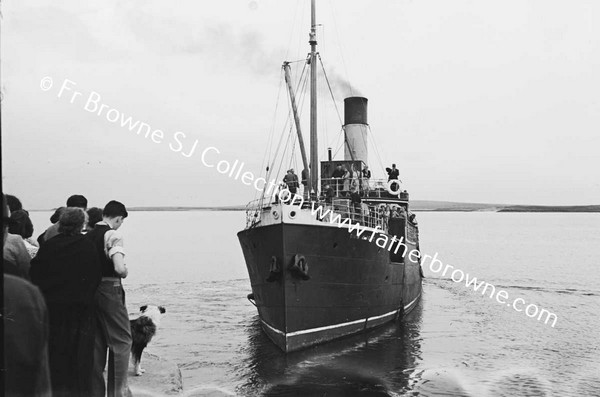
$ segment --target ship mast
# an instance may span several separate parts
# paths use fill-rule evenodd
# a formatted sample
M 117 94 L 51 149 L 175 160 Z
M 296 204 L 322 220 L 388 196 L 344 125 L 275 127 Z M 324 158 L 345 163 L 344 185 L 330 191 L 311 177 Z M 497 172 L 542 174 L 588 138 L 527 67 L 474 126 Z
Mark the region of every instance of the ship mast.
M 309 43 L 311 47 L 310 58 L 310 116 L 310 170 L 307 170 L 311 181 L 310 185 L 316 194 L 318 192 L 318 176 L 319 172 L 318 155 L 317 124 L 317 56 L 316 47 L 317 43 L 316 38 L 316 21 L 315 0 L 311 0 L 311 28 L 309 36 Z
M 309 166 L 307 158 L 302 134 L 301 129 L 301 125 L 298 111 L 295 96 L 292 85 L 290 73 L 290 69 L 289 62 L 284 62 L 283 66 L 285 79 L 288 89 L 295 122 L 301 154 L 303 165 L 305 170 L 309 171 Z M 312 187 L 310 175 L 307 175 L 307 187 L 309 193 Z

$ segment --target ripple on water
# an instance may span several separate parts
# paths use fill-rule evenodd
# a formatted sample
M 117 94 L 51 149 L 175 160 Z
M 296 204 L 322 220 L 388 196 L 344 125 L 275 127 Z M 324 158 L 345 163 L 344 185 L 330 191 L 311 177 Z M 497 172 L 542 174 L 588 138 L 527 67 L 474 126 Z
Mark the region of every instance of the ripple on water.
M 582 318 L 563 323 L 565 328 L 556 330 L 472 292 L 450 281 L 425 279 L 422 303 L 401 323 L 393 323 L 374 331 L 300 352 L 285 355 L 272 344 L 261 330 L 256 309 L 245 300 L 249 287 L 247 279 L 221 282 L 138 285 L 127 289 L 129 307 L 154 302 L 167 306 L 167 314 L 155 339 L 147 349 L 153 353 L 180 364 L 186 387 L 200 395 L 219 392 L 203 386 L 211 384 L 238 395 L 371 395 L 402 395 L 527 396 L 592 395 L 598 388 L 597 373 L 585 368 L 598 368 L 598 343 L 593 336 L 598 324 Z M 580 290 L 563 293 L 554 288 L 519 289 L 527 299 L 547 300 L 561 308 L 579 307 L 580 314 L 592 319 L 597 311 L 591 306 L 581 306 L 581 299 L 598 299 L 582 295 Z

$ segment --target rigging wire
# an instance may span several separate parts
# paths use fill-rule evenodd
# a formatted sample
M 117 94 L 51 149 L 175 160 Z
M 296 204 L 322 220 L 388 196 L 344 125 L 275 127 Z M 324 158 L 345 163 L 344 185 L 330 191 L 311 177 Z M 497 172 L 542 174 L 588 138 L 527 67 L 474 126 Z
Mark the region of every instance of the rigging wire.
M 344 131 L 343 126 L 340 130 L 341 132 L 342 133 L 338 134 L 338 140 L 337 138 L 335 145 L 334 143 L 334 148 L 336 148 L 336 150 L 333 154 L 333 157 L 335 157 L 341 148 L 342 146 L 343 145 L 339 143 L 340 139 L 343 137 L 345 132 Z
M 324 105 L 323 108 L 323 114 L 320 120 L 320 125 L 317 131 L 322 131 L 321 136 L 324 136 L 325 140 L 325 144 L 321 144 L 321 154 L 320 158 L 326 158 L 327 153 L 327 149 L 330 145 L 330 142 L 328 134 L 328 128 L 327 115 L 326 110 Z M 319 102 L 325 104 L 327 101 L 327 93 L 325 88 L 322 83 L 318 86 Z
M 344 52 L 342 49 L 340 37 L 339 32 L 337 28 L 338 24 L 335 16 L 336 14 L 333 8 L 333 6 L 332 2 L 329 2 L 330 7 L 333 21 L 334 21 L 334 29 L 336 34 L 337 40 L 338 50 L 340 54 L 340 56 L 346 79 L 346 81 L 350 81 L 349 76 L 346 65 L 344 56 Z M 353 88 L 351 84 L 348 84 L 349 86 L 351 96 L 354 96 Z
M 338 119 L 341 126 L 341 134 L 339 134 L 335 146 L 337 146 L 339 142 L 340 138 L 344 136 L 343 124 L 341 116 L 331 85 L 323 64 L 322 60 L 319 53 L 318 58 L 322 68 L 329 91 L 332 98 Z M 333 157 L 339 152 L 340 146 L 336 151 Z M 345 136 L 343 141 L 346 141 Z
M 272 151 L 273 140 L 274 135 L 276 120 L 280 99 L 283 83 L 283 69 L 280 74 L 279 85 L 273 118 L 272 127 L 269 136 L 267 144 L 265 148 L 265 153 L 261 162 L 260 171 L 265 170 L 265 177 L 268 173 L 268 171 L 265 167 L 265 162 L 268 168 L 269 164 L 269 160 L 268 158 Z M 254 199 L 255 201 L 259 192 L 255 191 Z
M 294 29 L 296 25 L 298 10 L 300 2 L 305 3 L 301 0 L 297 0 L 292 20 L 293 21 L 292 25 L 292 29 L 290 29 L 290 34 L 288 42 L 287 51 L 286 49 L 285 59 L 287 59 L 291 48 L 292 40 L 294 36 L 295 29 Z
M 339 109 L 335 100 L 332 88 L 328 78 L 321 58 L 319 53 L 318 57 L 330 92 L 333 99 L 334 104 L 339 121 L 342 126 L 342 134 L 339 134 L 343 137 L 344 133 L 343 125 Z M 374 134 L 373 135 L 369 125 L 366 125 L 369 131 L 369 135 L 373 137 L 372 142 L 379 164 L 382 170 L 384 169 L 383 163 L 379 151 L 377 143 L 376 145 Z M 349 82 L 347 70 L 341 47 L 339 44 L 340 55 L 346 76 L 346 77 Z M 339 33 L 337 30 L 337 22 L 335 19 L 335 12 L 333 11 L 333 7 L 330 3 L 332 9 L 332 13 L 334 22 L 334 28 L 338 37 L 338 44 L 342 42 L 339 39 Z M 346 140 L 344 135 L 344 143 L 339 146 L 335 152 L 334 157 L 344 145 L 348 145 L 349 151 L 352 155 L 352 151 L 347 140 Z M 353 88 L 351 84 L 349 84 L 349 88 L 352 96 L 354 96 Z M 336 147 L 339 141 L 339 136 L 336 142 Z M 367 147 L 367 142 L 365 142 L 365 147 Z
M 339 109 L 335 100 L 335 97 L 325 70 L 320 54 L 318 54 L 318 58 L 322 68 L 329 91 L 333 100 L 336 111 L 340 124 L 343 125 L 339 110 Z
M 373 140 L 373 142 L 372 146 L 375 148 L 375 152 L 377 156 L 381 170 L 385 170 L 385 168 L 381 159 L 380 153 L 379 152 L 377 143 L 375 141 L 375 135 L 372 133 L 370 125 L 367 125 L 367 127 L 369 131 L 369 135 L 373 137 L 372 142 Z
M 302 59 L 300 59 L 292 61 L 286 61 L 286 63 L 293 64 L 291 63 L 306 62 L 306 59 L 304 58 Z
M 292 164 L 297 167 L 298 158 L 296 150 L 298 140 L 297 135 L 292 133 L 295 127 L 293 119 L 292 111 L 290 106 L 287 119 L 284 125 L 271 165 L 268 169 L 267 181 L 273 175 L 279 154 L 281 153 L 281 157 L 275 174 L 278 178 L 285 160 L 285 154 L 290 148 L 291 152 L 289 160 L 289 168 L 292 168 Z M 337 147 L 334 156 L 344 147 L 350 144 L 346 139 L 340 110 L 336 101 L 330 81 L 325 70 L 324 66 L 320 53 L 316 53 L 327 84 L 327 88 L 331 96 L 339 123 L 342 127 L 333 146 Z M 300 76 L 297 82 L 296 92 L 298 92 L 299 106 L 298 112 L 300 116 L 304 107 L 306 96 L 306 87 L 308 79 L 307 66 L 308 58 L 288 62 L 298 64 L 294 69 L 295 75 L 298 75 L 299 62 L 304 62 Z M 343 53 L 333 6 L 330 4 L 334 23 L 334 27 L 337 38 L 338 49 L 346 77 L 348 81 L 348 73 L 345 60 Z M 380 166 L 383 170 L 383 165 L 378 147 L 375 141 L 375 138 L 371 132 L 371 128 L 367 125 L 369 132 L 373 137 L 372 142 Z M 298 9 L 301 1 L 299 0 L 296 4 L 294 15 L 294 28 L 297 23 Z M 277 98 L 278 98 L 276 111 L 278 107 L 281 93 L 283 72 L 280 77 L 280 85 Z M 273 137 L 274 131 L 273 127 L 269 141 L 269 151 L 271 151 L 273 146 L 274 141 Z M 327 134 L 326 123 L 323 122 L 323 129 L 328 147 L 330 143 Z M 288 129 L 289 122 L 289 129 L 283 150 L 281 151 L 286 129 Z M 302 6 L 301 19 L 303 19 L 306 11 L 304 6 Z M 354 95 L 352 84 L 349 84 L 349 89 L 352 96 Z M 298 48 L 300 52 L 300 35 L 298 35 Z M 293 28 L 289 41 L 290 45 L 293 38 Z M 323 98 L 323 91 L 317 93 Z M 322 36 L 324 36 L 324 27 L 322 30 Z M 290 51 L 289 49 L 286 53 L 286 58 Z M 324 147 L 325 154 L 328 148 Z M 352 156 L 352 150 L 350 152 Z
M 271 180 L 271 176 L 273 172 L 279 151 L 281 149 L 281 145 L 283 141 L 284 136 L 285 136 L 284 132 L 287 128 L 288 123 L 292 122 L 291 121 L 291 109 L 288 113 L 286 121 L 284 124 L 277 148 L 273 157 L 273 160 L 270 166 L 266 176 L 266 180 L 269 181 Z M 283 154 L 285 151 L 282 154 L 282 160 L 283 158 Z M 265 192 L 266 191 L 263 191 L 263 196 Z M 265 188 L 266 190 L 266 185 Z
M 299 92 L 299 96 L 300 104 L 298 111 L 299 113 L 298 117 L 300 117 L 304 108 L 305 101 L 307 96 L 306 94 L 307 90 L 306 88 L 308 80 L 308 73 L 306 73 L 302 82 L 299 82 L 299 84 L 302 83 L 302 87 L 300 88 L 298 84 L 297 91 L 295 92 Z M 295 134 L 293 142 L 294 146 L 292 148 L 292 154 L 290 162 L 290 169 L 291 167 L 292 159 L 295 159 L 295 145 L 297 138 Z M 297 163 L 295 163 L 296 167 L 297 169 Z
M 282 153 L 282 155 L 280 163 L 277 171 L 276 178 L 277 179 L 279 179 L 281 169 L 285 158 L 284 154 L 286 153 L 290 142 L 293 138 L 293 125 L 291 122 L 290 125 L 288 135 L 288 139 L 286 140 L 286 144 Z
M 297 47 L 296 45 L 297 51 L 297 57 L 299 57 L 303 47 L 301 44 L 305 36 L 302 34 L 297 34 Z M 300 20 L 302 22 L 306 19 L 305 18 L 307 3 L 306 1 L 301 1 L 302 6 L 301 9 L 302 10 Z M 302 27 L 307 26 L 302 23 L 301 25 Z
M 283 133 L 286 129 L 288 123 L 290 119 L 290 115 L 288 113 L 288 117 L 283 127 L 283 129 L 282 133 L 280 136 L 279 142 L 276 151 L 274 155 L 272 164 L 271 165 L 267 174 L 266 179 L 268 181 L 270 181 L 275 165 L 276 160 L 277 162 L 277 157 L 282 144 L 283 138 L 286 135 Z
M 307 96 L 307 87 L 309 72 L 304 73 L 308 64 L 307 62 L 303 71 L 302 78 L 298 83 L 296 90 L 298 94 L 299 105 L 298 110 L 298 118 L 302 115 Z M 292 134 L 292 139 L 291 154 L 288 169 L 295 168 L 299 170 L 298 166 L 298 162 L 296 150 L 296 142 L 298 141 L 297 134 Z M 292 168 L 292 164 L 294 165 Z
M 285 130 L 289 122 L 289 127 L 288 138 L 281 154 L 281 159 L 279 163 L 275 176 L 278 180 L 285 156 L 293 130 L 294 124 L 292 121 L 292 111 L 290 104 L 290 109 L 288 112 L 288 116 L 283 130 Z M 306 67 L 306 63 L 305 63 L 299 80 L 296 88 L 296 92 L 299 92 L 299 88 L 302 83 L 305 88 L 307 79 Z M 267 180 L 269 180 L 275 169 L 275 164 L 276 158 L 274 158 L 273 165 L 271 171 Z M 280 145 L 285 134 L 284 134 L 282 133 L 280 140 Z M 280 146 L 279 146 L 277 151 L 279 151 Z M 305 91 L 304 87 L 302 92 Z

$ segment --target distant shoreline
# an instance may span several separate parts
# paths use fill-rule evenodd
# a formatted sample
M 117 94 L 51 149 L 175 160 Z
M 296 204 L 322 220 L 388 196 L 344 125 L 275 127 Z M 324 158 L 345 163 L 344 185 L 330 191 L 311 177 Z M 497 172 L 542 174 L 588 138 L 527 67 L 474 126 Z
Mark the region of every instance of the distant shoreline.
M 491 204 L 475 203 L 465 203 L 453 202 L 433 201 L 415 200 L 410 203 L 411 210 L 418 212 L 502 212 L 507 213 L 511 212 L 516 213 L 532 212 L 543 213 L 600 213 L 600 205 L 558 206 L 524 205 Z M 246 205 L 239 205 L 237 206 L 195 206 L 191 207 L 183 206 L 140 206 L 128 208 L 128 211 L 215 211 L 246 211 Z M 39 209 L 34 211 L 53 211 L 53 209 Z

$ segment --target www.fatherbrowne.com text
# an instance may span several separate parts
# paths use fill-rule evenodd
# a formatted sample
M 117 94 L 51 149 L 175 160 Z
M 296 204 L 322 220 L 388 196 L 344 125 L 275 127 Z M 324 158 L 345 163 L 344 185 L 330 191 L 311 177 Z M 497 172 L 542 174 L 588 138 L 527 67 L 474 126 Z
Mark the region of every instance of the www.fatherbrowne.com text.
M 467 288 L 471 288 L 475 292 L 480 292 L 483 297 L 488 293 L 490 299 L 495 299 L 498 303 L 507 305 L 518 312 L 524 312 L 529 318 L 535 318 L 539 321 L 544 320 L 544 324 L 550 324 L 554 328 L 558 319 L 555 314 L 532 303 L 527 305 L 525 299 L 519 298 L 510 301 L 508 291 L 501 289 L 497 289 L 494 285 L 476 278 L 449 264 L 444 265 L 436 253 L 432 256 L 425 254 L 424 256 L 418 249 L 413 249 L 409 252 L 405 242 L 411 242 L 401 237 L 393 236 L 389 237 L 381 231 L 379 224 L 373 228 L 364 226 L 357 222 L 352 223 L 351 219 L 335 212 L 330 208 L 325 208 L 321 205 L 316 206 L 316 202 L 312 202 L 311 214 L 321 221 L 325 221 L 340 228 L 347 227 L 349 233 L 353 233 L 372 243 L 375 239 L 376 245 L 396 254 L 402 248 L 401 254 L 404 259 L 407 255 L 412 262 L 420 261 L 420 265 L 424 266 L 428 259 L 430 259 L 429 268 L 433 273 L 441 273 L 442 277 L 449 276 L 456 283 L 464 283 Z M 305 200 L 301 196 L 293 194 L 285 188 L 276 193 L 282 203 L 302 206 Z

